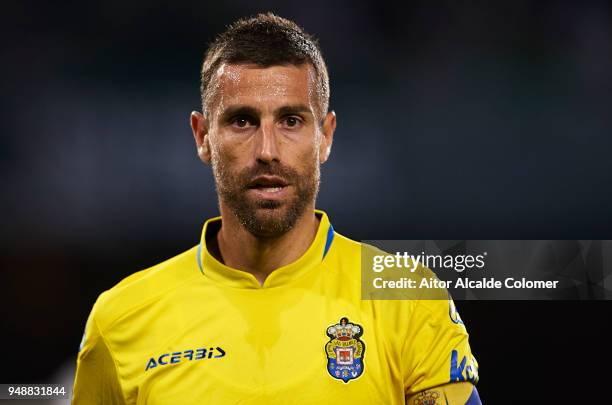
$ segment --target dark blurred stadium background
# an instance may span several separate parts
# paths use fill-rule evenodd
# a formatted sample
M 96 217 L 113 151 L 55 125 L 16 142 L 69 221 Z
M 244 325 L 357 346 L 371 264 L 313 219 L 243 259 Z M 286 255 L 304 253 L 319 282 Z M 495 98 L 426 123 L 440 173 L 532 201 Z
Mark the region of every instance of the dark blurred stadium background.
M 73 363 L 87 315 L 97 295 L 131 273 L 166 259 L 198 243 L 202 221 L 218 212 L 212 176 L 197 158 L 188 122 L 189 111 L 199 108 L 199 64 L 207 43 L 229 23 L 239 17 L 269 10 L 294 20 L 319 38 L 331 75 L 332 103 L 339 121 L 331 161 L 325 165 L 318 207 L 328 211 L 337 231 L 357 239 L 612 239 L 612 4 L 608 2 L 432 2 L 423 1 L 395 5 L 377 1 L 159 2 L 139 1 L 61 2 L 6 1 L 0 6 L 1 104 L 2 256 L 2 314 L 0 382 L 52 382 L 61 365 Z M 612 308 L 609 302 L 458 302 L 481 367 L 480 393 L 486 403 L 564 403 L 588 396 L 605 376 L 592 370 L 607 361 Z

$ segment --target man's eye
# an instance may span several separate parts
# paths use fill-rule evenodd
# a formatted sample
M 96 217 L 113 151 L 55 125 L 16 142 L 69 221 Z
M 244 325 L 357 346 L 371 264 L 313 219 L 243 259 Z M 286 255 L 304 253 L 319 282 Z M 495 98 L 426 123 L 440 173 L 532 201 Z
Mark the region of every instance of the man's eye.
M 299 117 L 291 116 L 290 116 L 285 119 L 285 123 L 287 127 L 295 127 L 297 126 L 302 122 L 300 118 Z
M 232 124 L 240 128 L 244 128 L 250 125 L 251 124 L 251 120 L 247 117 L 237 117 L 233 119 Z

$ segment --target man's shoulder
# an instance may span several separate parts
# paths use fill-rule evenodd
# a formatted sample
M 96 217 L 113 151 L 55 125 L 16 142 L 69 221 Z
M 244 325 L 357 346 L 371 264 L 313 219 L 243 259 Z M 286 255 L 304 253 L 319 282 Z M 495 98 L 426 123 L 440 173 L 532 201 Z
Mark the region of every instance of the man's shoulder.
M 371 265 L 366 265 L 376 256 L 393 256 L 394 254 L 381 249 L 374 245 L 354 240 L 335 232 L 333 243 L 337 244 L 328 264 L 339 270 L 338 274 L 346 280 L 352 280 L 358 283 L 362 294 L 362 299 L 370 294 L 364 292 L 364 274 L 377 274 L 372 272 Z M 379 298 L 369 298 L 378 305 L 384 307 L 384 311 L 393 318 L 397 316 L 401 318 L 416 311 L 423 314 L 425 318 L 433 316 L 440 317 L 449 312 L 449 297 L 447 289 L 443 288 L 429 290 L 425 288 L 420 288 L 412 292 L 401 295 L 392 290 L 385 290 L 390 292 L 388 296 L 383 299 Z M 415 264 L 415 270 L 409 277 L 419 285 L 422 279 L 430 280 L 437 277 L 431 269 L 420 264 Z
M 377 255 L 383 255 L 388 254 L 377 247 L 367 243 L 354 240 L 337 232 L 334 232 L 334 238 L 329 253 L 330 259 L 345 265 L 341 267 L 357 270 L 360 268 L 362 258 Z
M 200 274 L 197 263 L 197 255 L 198 247 L 196 246 L 152 267 L 134 273 L 126 277 L 114 286 L 100 295 L 97 300 L 92 311 L 92 315 L 101 329 L 106 329 L 118 320 L 128 315 L 137 309 L 153 303 Z
M 360 255 L 363 249 L 367 250 L 379 250 L 378 248 L 372 245 L 352 239 L 346 236 L 335 231 L 332 246 L 335 252 L 341 255 Z

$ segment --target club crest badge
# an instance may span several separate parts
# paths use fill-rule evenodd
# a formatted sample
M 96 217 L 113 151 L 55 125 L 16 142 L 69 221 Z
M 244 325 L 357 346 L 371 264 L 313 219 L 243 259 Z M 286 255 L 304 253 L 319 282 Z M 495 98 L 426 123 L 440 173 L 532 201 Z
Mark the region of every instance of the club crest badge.
M 342 317 L 339 323 L 332 325 L 328 327 L 326 333 L 330 340 L 326 343 L 325 350 L 328 361 L 327 364 L 327 369 L 329 373 L 333 378 L 341 380 L 345 383 L 360 376 L 364 370 L 364 362 L 365 344 L 360 338 L 363 333 L 363 329 L 360 325 L 349 322 L 348 318 Z
M 414 404 L 417 405 L 439 405 L 440 403 L 438 400 L 440 396 L 440 394 L 436 391 L 427 391 L 425 392 L 421 392 L 417 394 Z

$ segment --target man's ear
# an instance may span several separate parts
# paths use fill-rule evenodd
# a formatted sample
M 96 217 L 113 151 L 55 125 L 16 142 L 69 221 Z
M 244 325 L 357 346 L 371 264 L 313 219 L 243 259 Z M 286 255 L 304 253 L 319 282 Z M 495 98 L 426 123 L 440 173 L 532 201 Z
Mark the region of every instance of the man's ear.
M 211 153 L 207 120 L 201 112 L 193 111 L 190 116 L 190 122 L 196 145 L 198 155 L 205 164 L 210 164 L 211 160 Z
M 332 142 L 333 144 L 333 138 L 336 127 L 336 115 L 334 111 L 329 111 L 326 115 L 323 122 L 322 129 L 322 137 L 321 142 L 319 148 L 319 159 L 321 164 L 327 161 L 331 152 Z

